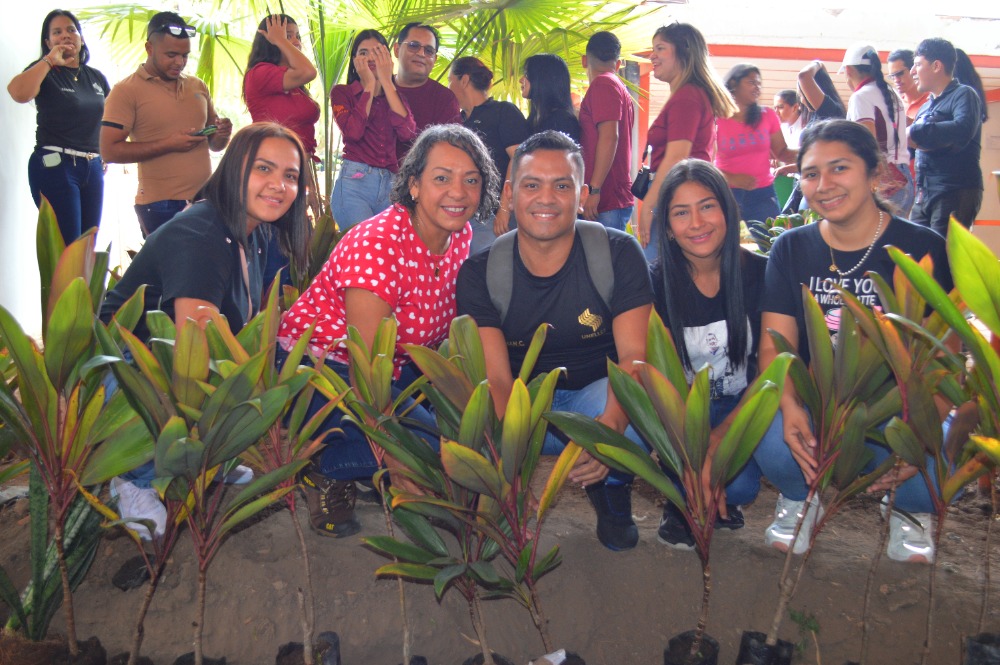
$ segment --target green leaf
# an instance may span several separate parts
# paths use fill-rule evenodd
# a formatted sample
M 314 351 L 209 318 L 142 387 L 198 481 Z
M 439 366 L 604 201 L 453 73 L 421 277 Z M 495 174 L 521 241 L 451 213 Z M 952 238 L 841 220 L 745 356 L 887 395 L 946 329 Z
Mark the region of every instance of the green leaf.
M 467 564 L 456 564 L 444 568 L 434 577 L 434 589 L 436 597 L 440 600 L 448 586 L 452 584 L 455 580 L 467 574 Z
M 220 538 L 237 526 L 254 516 L 283 498 L 295 489 L 295 486 L 288 486 L 275 489 L 251 502 L 241 506 L 238 510 L 227 514 L 219 529 L 218 534 Z
M 918 468 L 926 468 L 926 455 L 917 437 L 909 425 L 898 417 L 894 417 L 885 428 L 885 434 L 886 440 L 892 450 L 906 462 Z
M 52 384 L 59 390 L 63 390 L 69 378 L 78 364 L 85 360 L 85 356 L 91 349 L 93 318 L 93 309 L 88 286 L 82 277 L 69 282 L 51 310 L 45 341 L 46 345 L 44 356 L 47 373 Z
M 189 432 L 184 419 L 178 416 L 172 416 L 157 437 L 154 459 L 156 477 L 182 477 L 193 478 L 201 469 L 204 452 L 204 444 L 200 441 L 189 439 Z
M 579 456 L 581 449 L 578 445 L 571 441 L 561 452 L 554 465 L 539 499 L 536 514 L 536 520 L 540 523 L 548 510 L 554 502 Z
M 427 564 L 437 558 L 436 554 L 411 544 L 402 542 L 387 536 L 362 537 L 362 542 L 381 554 L 399 559 L 405 562 L 423 564 Z
M 124 474 L 153 459 L 154 453 L 154 442 L 147 428 L 141 419 L 134 416 L 118 428 L 91 454 L 81 475 L 80 481 L 82 485 L 89 486 L 110 481 L 113 477 Z
M 699 470 L 704 468 L 709 446 L 710 425 L 709 414 L 711 391 L 709 380 L 710 367 L 706 365 L 697 372 L 690 388 L 685 408 L 684 425 L 684 438 L 678 442 L 686 451 L 684 456 L 692 469 Z
M 539 325 L 532 337 L 519 370 L 518 377 L 521 381 L 526 383 L 530 378 L 542 349 L 548 332 L 549 324 L 544 323 Z
M 520 379 L 515 379 L 502 423 L 502 433 L 500 447 L 500 452 L 502 463 L 502 471 L 507 483 L 512 483 L 515 477 L 519 474 L 521 465 L 525 457 L 532 430 L 531 415 L 532 408 L 530 396 L 526 386 Z
M 1000 336 L 1000 265 L 995 254 L 980 240 L 953 218 L 949 223 L 947 242 L 947 251 L 955 285 L 969 309 L 990 329 L 994 336 Z
M 722 487 L 736 476 L 749 460 L 774 418 L 780 402 L 781 395 L 780 382 L 776 384 L 764 378 L 764 383 L 756 390 L 752 389 L 752 396 L 741 405 L 731 425 L 723 437 L 711 460 L 711 478 L 713 488 Z M 784 356 L 786 369 L 791 357 L 780 355 L 768 366 L 768 370 Z
M 663 323 L 655 309 L 651 311 L 647 329 L 646 362 L 652 366 L 665 377 L 670 384 L 675 386 L 680 395 L 681 400 L 687 400 L 688 383 L 683 363 L 678 354 L 670 332 Z
M 189 320 L 181 325 L 174 349 L 174 359 L 172 367 L 172 382 L 176 401 L 199 410 L 206 399 L 206 393 L 200 388 L 200 383 L 207 381 L 209 376 L 209 351 L 205 333 L 197 323 Z
M 633 426 L 671 468 L 679 468 L 679 459 L 670 442 L 666 426 L 661 418 L 661 413 L 654 405 L 652 397 L 646 387 L 618 366 L 609 361 L 608 366 L 610 385 L 621 406 L 629 418 Z M 676 402 L 680 400 L 680 394 L 675 390 L 670 394 L 660 397 L 660 401 Z M 669 387 L 673 385 L 664 381 Z
M 448 476 L 460 485 L 474 492 L 487 495 L 499 500 L 503 492 L 503 483 L 498 471 L 483 455 L 457 443 L 445 440 L 441 444 L 441 461 Z
M 473 319 L 467 315 L 462 315 L 453 320 L 450 327 L 449 337 L 452 345 L 452 353 L 456 354 L 460 366 L 463 372 L 473 385 L 477 385 L 487 380 L 485 357 L 478 328 Z
M 468 402 L 474 389 L 472 384 L 459 367 L 450 362 L 438 353 L 424 346 L 407 344 L 404 348 L 427 379 L 454 405 L 462 411 Z
M 256 477 L 239 491 L 237 495 L 232 499 L 227 508 L 227 513 L 231 512 L 254 497 L 268 492 L 273 488 L 294 478 L 309 462 L 308 460 L 297 460 L 281 466 L 261 476 Z
M 462 416 L 459 432 L 458 442 L 474 450 L 481 450 L 485 439 L 487 430 L 494 415 L 492 400 L 489 391 L 489 384 L 485 380 L 477 385 Z
M 405 563 L 393 563 L 378 568 L 375 572 L 375 576 L 389 576 L 405 578 L 423 581 L 433 581 L 438 574 L 438 570 L 433 567 L 424 565 Z
M 500 577 L 492 564 L 487 561 L 480 560 L 478 561 L 471 561 L 468 566 L 470 575 L 481 585 L 488 586 L 494 586 L 500 584 Z
M 422 516 L 405 510 L 393 511 L 393 517 L 406 534 L 415 544 L 439 557 L 448 556 L 448 549 L 437 530 Z
M 833 348 L 829 329 L 825 321 L 825 315 L 814 297 L 806 285 L 802 285 L 802 298 L 810 359 L 809 369 L 814 378 L 817 389 L 821 400 L 828 401 L 832 399 L 834 394 L 833 387 L 834 378 L 833 369 Z

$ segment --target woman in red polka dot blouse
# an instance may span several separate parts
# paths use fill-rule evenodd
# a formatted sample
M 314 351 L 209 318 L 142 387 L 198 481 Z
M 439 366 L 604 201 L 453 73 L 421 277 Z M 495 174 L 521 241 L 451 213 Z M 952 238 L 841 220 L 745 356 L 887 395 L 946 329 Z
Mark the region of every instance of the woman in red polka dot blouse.
M 284 316 L 278 334 L 279 347 L 288 351 L 314 320 L 316 325 L 309 349 L 349 381 L 346 347 L 341 343 L 350 324 L 356 327 L 367 344 L 371 345 L 381 319 L 393 316 L 398 326 L 393 390 L 402 391 L 418 377 L 401 344 L 436 346 L 443 341 L 456 314 L 455 285 L 459 268 L 468 256 L 472 232 L 468 220 L 477 212 L 491 211 L 496 205 L 500 179 L 487 149 L 476 134 L 459 125 L 439 125 L 426 128 L 407 155 L 394 182 L 391 194 L 392 205 L 384 212 L 354 227 L 343 237 L 314 281 Z M 342 415 L 338 410 L 321 429 L 344 427 L 326 437 L 327 445 L 306 470 L 302 478 L 314 530 L 337 538 L 355 533 L 361 528 L 354 515 L 355 479 L 370 479 L 379 467 L 363 434 L 349 423 L 340 423 Z M 418 406 L 408 416 L 433 425 L 433 416 Z M 313 414 L 323 406 L 323 397 L 315 396 L 309 410 Z

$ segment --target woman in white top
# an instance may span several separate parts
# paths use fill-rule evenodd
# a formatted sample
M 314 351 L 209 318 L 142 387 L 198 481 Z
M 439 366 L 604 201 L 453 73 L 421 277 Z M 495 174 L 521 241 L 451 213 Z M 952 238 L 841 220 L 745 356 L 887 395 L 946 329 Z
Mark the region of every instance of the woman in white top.
M 840 73 L 846 74 L 849 84 L 853 91 L 848 103 L 847 119 L 862 124 L 873 133 L 886 159 L 887 167 L 880 177 L 878 185 L 879 193 L 893 205 L 900 216 L 908 217 L 914 201 L 915 187 L 909 168 L 909 156 L 907 148 L 905 108 L 898 94 L 888 86 L 885 80 L 878 54 L 871 45 L 854 45 L 846 51 Z

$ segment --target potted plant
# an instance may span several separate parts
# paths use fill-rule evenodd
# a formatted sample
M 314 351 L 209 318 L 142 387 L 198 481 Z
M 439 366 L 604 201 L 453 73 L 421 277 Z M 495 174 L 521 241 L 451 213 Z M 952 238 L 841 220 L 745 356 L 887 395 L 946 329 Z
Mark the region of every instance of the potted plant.
M 653 486 L 681 511 L 691 530 L 702 568 L 703 596 L 696 629 L 674 637 L 664 652 L 664 664 L 716 663 L 719 644 L 706 634 L 711 586 L 710 547 L 719 507 L 724 501 L 724 487 L 746 464 L 777 411 L 781 388 L 793 356 L 781 353 L 747 390 L 732 425 L 716 448 L 710 446 L 709 407 L 709 367 L 699 369 L 690 387 L 671 336 L 655 311 L 650 317 L 647 336 L 647 362 L 635 364 L 635 375 L 609 361 L 609 378 L 616 397 L 643 438 L 680 482 L 682 492 L 647 451 L 599 422 L 574 413 L 552 412 L 545 417 L 603 463 L 633 473 Z

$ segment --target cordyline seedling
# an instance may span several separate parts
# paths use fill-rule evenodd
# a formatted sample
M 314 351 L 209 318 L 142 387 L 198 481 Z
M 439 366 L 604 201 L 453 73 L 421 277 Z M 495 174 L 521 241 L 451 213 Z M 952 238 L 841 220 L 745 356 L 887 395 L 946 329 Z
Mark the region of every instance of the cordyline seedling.
M 223 510 L 223 477 L 236 463 L 238 457 L 265 435 L 286 407 L 290 391 L 289 385 L 264 386 L 261 379 L 273 356 L 270 346 L 240 362 L 225 358 L 214 359 L 211 352 L 221 341 L 230 350 L 237 344 L 224 318 L 215 314 L 203 330 L 189 319 L 177 331 L 173 323 L 163 312 L 148 312 L 146 322 L 152 334 L 148 347 L 126 329 L 117 328 L 135 364 L 126 363 L 112 339 L 102 339 L 102 349 L 115 360 L 112 365 L 123 391 L 155 439 L 155 478 L 152 484 L 168 509 L 168 532 L 178 519 L 188 525 L 199 566 L 197 607 L 194 628 L 195 665 L 203 664 L 202 644 L 207 569 L 229 531 L 288 494 L 295 487 L 288 482 L 306 463 L 302 461 L 292 463 L 254 480 L 239 491 Z M 147 598 L 152 596 L 156 579 L 152 579 Z M 166 562 L 157 560 L 158 573 Z M 137 634 L 141 636 L 141 615 Z
M 407 563 L 384 566 L 377 572 L 433 582 L 438 597 L 453 584 L 466 599 L 485 662 L 491 663 L 479 598 L 513 598 L 527 608 L 548 652 L 553 650 L 538 592 L 538 580 L 561 562 L 557 545 L 543 555 L 537 549 L 543 521 L 581 449 L 571 443 L 558 459 L 536 504 L 529 491 L 542 450 L 547 424 L 542 416 L 550 407 L 560 370 L 553 370 L 528 382 L 548 329 L 543 325 L 536 331 L 513 387 L 503 419 L 498 418 L 486 378 L 485 359 L 477 326 L 471 318 L 462 315 L 452 322 L 449 337 L 439 351 L 408 344 L 406 350 L 428 381 L 420 389 L 434 406 L 441 437 L 440 457 L 410 433 L 394 425 L 386 428 L 388 436 L 378 440 L 403 467 L 400 471 L 425 493 L 419 494 L 391 489 L 394 513 L 414 544 L 386 538 L 364 539 L 377 550 Z M 459 554 L 452 555 L 432 526 L 439 525 L 455 538 Z M 507 565 L 496 567 L 490 562 L 499 553 Z
M 52 509 L 55 545 L 65 607 L 68 648 L 71 655 L 78 655 L 72 597 L 72 576 L 68 563 L 65 539 L 66 520 L 77 496 L 77 479 L 95 485 L 116 472 L 129 470 L 128 461 L 142 462 L 143 434 L 138 421 L 123 399 L 106 400 L 102 371 L 96 371 L 90 361 L 95 354 L 94 320 L 103 298 L 108 253 L 94 251 L 95 230 L 86 234 L 65 248 L 51 208 L 46 200 L 40 210 L 38 230 L 38 257 L 42 288 L 43 352 L 6 309 L 0 306 L 0 345 L 5 346 L 16 372 L 16 395 L 10 382 L 0 382 L 0 415 L 4 432 L 15 451 L 30 462 L 44 486 Z M 34 594 L 43 593 L 42 571 L 36 571 L 33 580 Z M 43 504 L 35 504 L 42 512 L 31 516 L 45 525 L 47 512 Z M 33 597 L 34 613 L 41 615 L 41 596 Z
M 634 474 L 647 482 L 679 509 L 691 529 L 703 572 L 703 593 L 701 610 L 689 653 L 692 661 L 698 659 L 708 618 L 711 583 L 710 548 L 719 507 L 725 502 L 724 487 L 747 463 L 775 415 L 792 355 L 780 354 L 747 390 L 732 424 L 716 448 L 711 447 L 709 365 L 699 368 L 689 388 L 683 365 L 671 335 L 654 311 L 650 316 L 647 335 L 646 362 L 636 362 L 634 368 L 622 368 L 609 360 L 609 380 L 616 397 L 633 425 L 651 446 L 661 461 L 679 481 L 683 492 L 646 450 L 596 420 L 577 414 L 562 412 L 551 412 L 545 416 L 573 440 L 605 464 Z
M 996 382 L 1000 379 L 1000 358 L 981 333 L 968 323 L 957 303 L 963 302 L 996 336 L 1000 331 L 1000 267 L 994 254 L 954 219 L 950 222 L 947 249 L 956 291 L 954 298 L 945 293 L 933 278 L 933 265 L 928 257 L 919 263 L 894 247 L 888 251 L 898 267 L 895 295 L 884 282 L 878 284 L 883 301 L 890 303 L 888 315 L 863 311 L 857 301 L 846 300 L 868 336 L 875 340 L 893 372 L 902 395 L 903 411 L 886 426 L 886 441 L 902 459 L 919 469 L 927 484 L 937 518 L 933 538 L 937 549 L 949 506 L 967 484 L 987 473 L 1000 457 L 1000 441 L 996 437 L 1000 398 Z M 964 356 L 950 352 L 941 342 L 950 328 L 962 339 L 975 361 L 965 383 L 978 406 L 981 431 L 988 435 L 973 438 L 973 444 L 949 451 L 945 445 L 934 397 L 941 394 L 952 404 L 961 404 L 965 398 L 955 378 L 965 367 Z M 936 566 L 931 563 L 926 636 L 921 663 L 926 663 L 930 653 Z M 937 311 L 927 319 L 923 316 L 927 302 Z M 954 442 L 967 443 L 960 434 Z M 933 468 L 928 465 L 928 458 L 934 461 Z
M 392 387 L 397 330 L 396 320 L 392 317 L 381 320 L 370 349 L 355 326 L 348 326 L 348 337 L 342 340 L 348 351 L 351 386 L 320 358 L 313 358 L 316 374 L 312 384 L 330 401 L 339 402 L 338 406 L 345 414 L 345 420 L 356 424 L 365 434 L 377 463 L 395 465 L 395 460 L 385 457 L 385 449 L 376 442 L 376 436 L 382 429 L 384 423 L 395 418 L 405 419 L 410 398 L 419 390 L 419 381 L 394 396 Z M 400 579 L 398 584 L 403 630 L 403 664 L 411 662 L 412 636 L 407 614 L 405 588 Z M 388 495 L 381 484 L 383 476 L 377 474 L 374 479 L 381 491 L 383 511 L 389 535 L 393 534 Z
M 280 371 L 276 368 L 274 360 L 275 344 L 281 313 L 278 306 L 279 283 L 277 277 L 270 289 L 265 307 L 234 337 L 214 334 L 221 330 L 217 325 L 207 330 L 213 358 L 242 363 L 264 351 L 269 355 L 259 382 L 262 390 L 279 386 L 288 387 L 288 398 L 280 415 L 261 440 L 246 450 L 242 456 L 251 466 L 269 473 L 310 459 L 323 445 L 317 430 L 339 403 L 339 398 L 330 400 L 310 419 L 306 421 L 306 412 L 315 389 L 309 382 L 316 375 L 312 367 L 302 366 L 301 362 L 314 330 L 311 324 L 289 353 Z M 290 492 L 284 496 L 298 540 L 303 561 L 304 590 L 298 589 L 299 608 L 302 615 L 303 641 L 303 658 L 305 665 L 313 665 L 314 606 L 310 563 L 304 535 L 296 515 L 296 492 Z M 279 483 L 278 488 L 294 487 L 296 481 L 291 477 Z
M 807 287 L 802 287 L 805 322 L 805 333 L 811 358 L 808 368 L 798 357 L 791 364 L 789 374 L 799 399 L 812 418 L 815 441 L 816 476 L 809 486 L 805 509 L 801 513 L 788 549 L 780 580 L 780 595 L 775 614 L 764 644 L 773 648 L 777 643 L 779 630 L 787 608 L 807 564 L 817 537 L 828 522 L 850 498 L 862 492 L 891 469 L 896 460 L 891 456 L 869 473 L 861 475 L 875 455 L 865 445 L 865 440 L 884 441 L 878 427 L 900 410 L 900 393 L 876 345 L 860 332 L 855 318 L 845 309 L 841 309 L 840 326 L 834 343 L 820 307 Z M 805 516 L 817 508 L 808 508 L 815 498 L 823 506 L 823 513 L 814 524 L 808 544 L 794 578 L 790 574 L 794 550 Z M 796 348 L 775 331 L 769 330 L 779 351 L 794 352 Z

